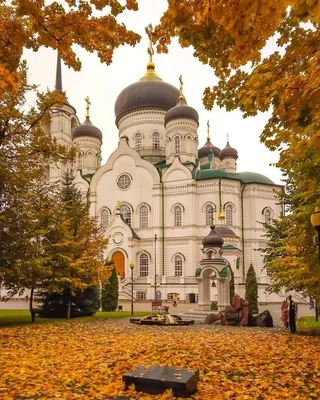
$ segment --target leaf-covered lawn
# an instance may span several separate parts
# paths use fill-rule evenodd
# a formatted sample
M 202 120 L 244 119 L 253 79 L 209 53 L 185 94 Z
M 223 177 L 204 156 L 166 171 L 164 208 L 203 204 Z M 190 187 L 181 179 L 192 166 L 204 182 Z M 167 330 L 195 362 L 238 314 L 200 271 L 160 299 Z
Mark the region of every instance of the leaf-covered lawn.
M 52 324 L 70 322 L 70 323 L 82 321 L 95 321 L 103 319 L 119 319 L 128 317 L 132 314 L 127 311 L 102 312 L 98 311 L 98 312 L 91 316 L 75 318 L 68 320 L 60 318 L 46 318 L 36 317 L 36 324 Z M 0 310 L 0 328 L 12 326 L 18 326 L 29 325 L 33 322 L 31 322 L 30 312 L 27 310 Z M 139 312 L 134 312 L 134 315 L 137 316 L 147 315 L 149 312 L 141 312 L 137 311 Z
M 200 379 L 197 392 L 192 398 L 201 400 L 226 399 L 320 399 L 320 360 L 319 353 L 320 337 L 294 336 L 278 330 L 260 330 L 252 328 L 214 327 L 210 326 L 178 327 L 143 327 L 129 324 L 128 320 L 64 323 L 53 325 L 41 325 L 2 329 L 0 333 L 0 398 L 5 400 L 23 398 L 51 399 L 60 398 L 68 400 L 79 399 L 106 399 L 114 396 L 129 395 L 124 390 L 122 375 L 142 364 L 181 367 L 200 370 Z M 134 399 L 175 399 L 169 392 L 159 395 L 137 394 L 132 390 L 128 392 Z

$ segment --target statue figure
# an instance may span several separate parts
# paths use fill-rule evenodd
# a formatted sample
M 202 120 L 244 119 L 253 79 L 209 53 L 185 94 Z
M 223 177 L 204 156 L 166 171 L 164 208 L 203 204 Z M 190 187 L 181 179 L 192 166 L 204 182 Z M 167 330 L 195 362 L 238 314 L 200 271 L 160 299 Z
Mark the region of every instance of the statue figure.
M 273 320 L 270 312 L 266 310 L 254 318 L 249 311 L 249 306 L 246 300 L 235 294 L 232 299 L 231 305 L 225 307 L 225 309 L 216 314 L 210 314 L 205 318 L 205 323 L 211 324 L 216 323 L 220 321 L 221 325 L 242 326 L 252 326 L 269 327 L 273 327 Z

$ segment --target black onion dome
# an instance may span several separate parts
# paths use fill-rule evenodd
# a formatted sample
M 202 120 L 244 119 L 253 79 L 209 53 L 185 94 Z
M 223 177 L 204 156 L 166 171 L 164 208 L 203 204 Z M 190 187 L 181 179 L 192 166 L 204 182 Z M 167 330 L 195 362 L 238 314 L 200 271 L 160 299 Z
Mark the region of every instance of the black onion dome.
M 215 228 L 215 232 L 220 236 L 229 237 L 237 237 L 234 231 L 228 227 L 226 226 L 219 226 Z
M 165 125 L 169 122 L 176 119 L 190 119 L 194 121 L 199 125 L 199 116 L 197 111 L 193 108 L 187 105 L 186 101 L 185 101 L 184 97 L 180 97 L 177 105 L 169 110 L 165 115 Z
M 175 106 L 176 106 L 180 94 L 179 90 L 172 85 L 164 82 L 162 80 L 150 79 L 145 79 L 138 82 L 134 83 L 127 87 L 119 94 L 115 103 L 115 107 L 116 125 L 118 126 L 119 120 L 124 113 L 131 110 L 142 107 L 159 107 L 168 110 Z
M 224 158 L 232 158 L 236 159 L 238 158 L 238 154 L 237 150 L 230 146 L 228 141 L 227 144 L 225 148 L 221 150 L 220 155 L 220 159 L 222 160 Z
M 72 133 L 72 138 L 75 139 L 81 137 L 90 137 L 95 138 L 101 141 L 102 143 L 102 132 L 97 127 L 92 124 L 89 118 L 86 118 L 86 119 L 83 124 L 80 125 L 75 128 Z
M 211 230 L 208 236 L 205 237 L 202 241 L 204 248 L 209 247 L 222 247 L 224 242 L 224 239 L 218 235 L 215 229 L 215 226 L 213 225 L 209 227 L 211 228 Z
M 204 146 L 199 149 L 198 152 L 198 158 L 200 158 L 207 157 L 211 151 L 214 155 L 214 156 L 219 158 L 221 150 L 217 147 L 212 144 L 209 138 L 208 137 L 207 141 Z

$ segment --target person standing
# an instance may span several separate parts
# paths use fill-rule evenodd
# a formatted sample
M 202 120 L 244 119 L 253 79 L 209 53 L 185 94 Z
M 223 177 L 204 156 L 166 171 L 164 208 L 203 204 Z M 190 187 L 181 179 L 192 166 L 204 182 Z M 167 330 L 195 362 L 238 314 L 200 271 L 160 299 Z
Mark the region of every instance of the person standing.
M 289 303 L 288 307 L 289 313 L 288 311 L 289 321 L 289 331 L 292 333 L 296 333 L 296 317 L 297 311 L 295 302 L 293 300 L 291 294 L 288 298 Z

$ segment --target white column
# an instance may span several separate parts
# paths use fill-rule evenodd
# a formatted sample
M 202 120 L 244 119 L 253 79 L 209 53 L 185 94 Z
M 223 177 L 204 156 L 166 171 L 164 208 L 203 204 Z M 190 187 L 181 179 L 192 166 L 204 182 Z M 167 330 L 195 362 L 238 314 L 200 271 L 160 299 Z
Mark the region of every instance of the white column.
M 204 311 L 210 311 L 211 307 L 210 296 L 210 287 L 209 283 L 210 283 L 209 277 L 202 277 L 204 278 L 198 280 L 198 296 L 199 294 L 198 301 L 198 306 L 199 310 Z

